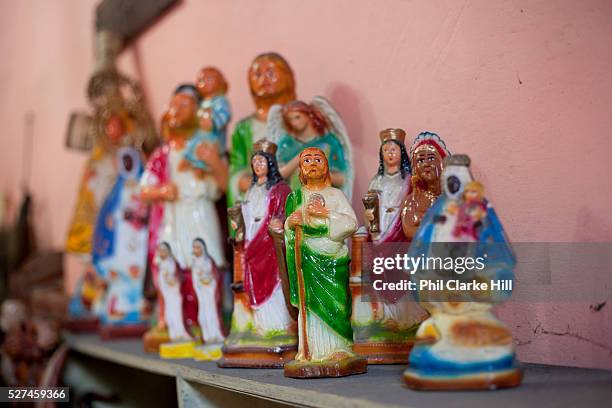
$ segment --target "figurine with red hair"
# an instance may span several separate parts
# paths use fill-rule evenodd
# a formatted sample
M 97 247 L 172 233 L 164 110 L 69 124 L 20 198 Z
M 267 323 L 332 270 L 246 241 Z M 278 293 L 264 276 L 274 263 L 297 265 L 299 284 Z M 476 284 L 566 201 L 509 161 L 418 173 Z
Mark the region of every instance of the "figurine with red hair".
M 312 147 L 320 148 L 326 154 L 329 164 L 332 185 L 340 189 L 350 198 L 352 194 L 353 178 L 351 146 L 343 120 L 327 99 L 318 96 L 313 98 L 310 104 L 299 100 L 288 103 L 282 106 L 276 105 L 271 108 L 268 118 L 268 127 L 272 141 L 278 145 L 277 157 L 281 174 L 289 183 L 293 191 L 301 187 L 298 177 L 299 154 L 302 150 Z

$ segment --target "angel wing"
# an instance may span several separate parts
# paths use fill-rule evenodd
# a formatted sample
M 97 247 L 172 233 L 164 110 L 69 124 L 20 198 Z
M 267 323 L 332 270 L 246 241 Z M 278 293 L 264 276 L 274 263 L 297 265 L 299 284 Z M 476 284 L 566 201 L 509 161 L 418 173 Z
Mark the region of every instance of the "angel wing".
M 268 113 L 267 124 L 267 129 L 268 139 L 278 145 L 281 138 L 285 132 L 283 121 L 282 109 L 282 105 L 276 104 L 270 108 Z
M 341 117 L 328 100 L 321 96 L 315 96 L 312 101 L 311 104 L 325 116 L 330 124 L 333 132 L 337 137 L 341 144 L 344 152 L 344 157 L 348 164 L 347 169 L 347 179 L 346 179 L 342 189 L 350 202 L 352 195 L 354 180 L 352 150 L 350 141 L 346 127 Z

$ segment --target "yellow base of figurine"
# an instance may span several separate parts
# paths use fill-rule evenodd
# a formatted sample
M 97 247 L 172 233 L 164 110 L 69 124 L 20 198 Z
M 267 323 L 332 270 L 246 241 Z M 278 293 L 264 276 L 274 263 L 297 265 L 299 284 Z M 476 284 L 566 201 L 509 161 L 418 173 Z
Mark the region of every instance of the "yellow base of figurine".
M 168 359 L 176 359 L 193 358 L 194 356 L 196 342 L 192 341 L 183 341 L 181 342 L 176 342 L 164 343 L 160 345 L 159 353 L 161 358 Z
M 219 360 L 222 356 L 222 344 L 213 344 L 209 345 L 198 346 L 194 349 L 194 353 L 193 358 L 198 361 L 214 361 Z

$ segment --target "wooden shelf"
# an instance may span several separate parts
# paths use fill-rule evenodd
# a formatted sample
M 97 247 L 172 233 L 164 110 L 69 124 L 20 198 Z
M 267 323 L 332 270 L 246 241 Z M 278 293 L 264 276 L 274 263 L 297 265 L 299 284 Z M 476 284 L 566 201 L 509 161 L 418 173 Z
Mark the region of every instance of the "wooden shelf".
M 99 359 L 161 375 L 176 377 L 179 406 L 222 406 L 231 406 L 230 397 L 244 405 L 244 401 L 249 401 L 249 408 L 274 404 L 282 406 L 343 407 L 487 407 L 501 408 L 508 406 L 606 406 L 612 399 L 612 371 L 595 370 L 541 365 L 526 365 L 524 382 L 521 387 L 506 390 L 457 392 L 419 392 L 410 390 L 403 386 L 401 376 L 404 366 L 369 366 L 367 374 L 342 378 L 302 380 L 285 378 L 282 370 L 264 369 L 220 369 L 215 363 L 186 360 L 162 360 L 157 355 L 143 353 L 141 340 L 102 341 L 95 335 L 82 335 L 66 334 L 65 338 L 72 350 Z

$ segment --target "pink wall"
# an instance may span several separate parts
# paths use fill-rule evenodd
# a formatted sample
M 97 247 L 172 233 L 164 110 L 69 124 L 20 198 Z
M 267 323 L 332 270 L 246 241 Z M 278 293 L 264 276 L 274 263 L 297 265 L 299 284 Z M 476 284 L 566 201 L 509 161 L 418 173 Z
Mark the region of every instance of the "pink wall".
M 218 65 L 230 81 L 230 96 L 237 119 L 253 109 L 246 83 L 246 69 L 254 55 L 274 49 L 290 60 L 297 77 L 299 98 L 308 99 L 319 93 L 331 99 L 347 122 L 356 157 L 368 159 L 358 161 L 356 197 L 361 197 L 376 166 L 377 132 L 384 127 L 402 127 L 412 136 L 425 129 L 436 131 L 445 138 L 452 151 L 470 153 L 476 176 L 482 180 L 513 241 L 612 241 L 611 193 L 609 184 L 612 118 L 612 61 L 609 40 L 612 36 L 612 3 L 606 0 L 512 1 L 343 1 L 184 1 L 122 55 L 120 66 L 143 80 L 154 115 L 158 117 L 176 83 L 194 79 L 197 69 L 206 64 Z M 1 118 L 0 189 L 18 202 L 24 112 L 30 109 L 36 113 L 36 139 L 31 187 L 35 195 L 35 217 L 38 239 L 44 247 L 62 247 L 85 155 L 66 150 L 62 144 L 70 110 L 87 108 L 84 88 L 92 67 L 92 17 L 95 1 L 28 1 L 0 3 Z M 590 311 L 588 302 L 526 304 L 510 303 L 500 307 L 500 316 L 511 325 L 519 342 L 519 356 L 525 361 L 612 368 L 612 303 L 598 312 Z M 609 270 L 598 271 L 603 279 Z

